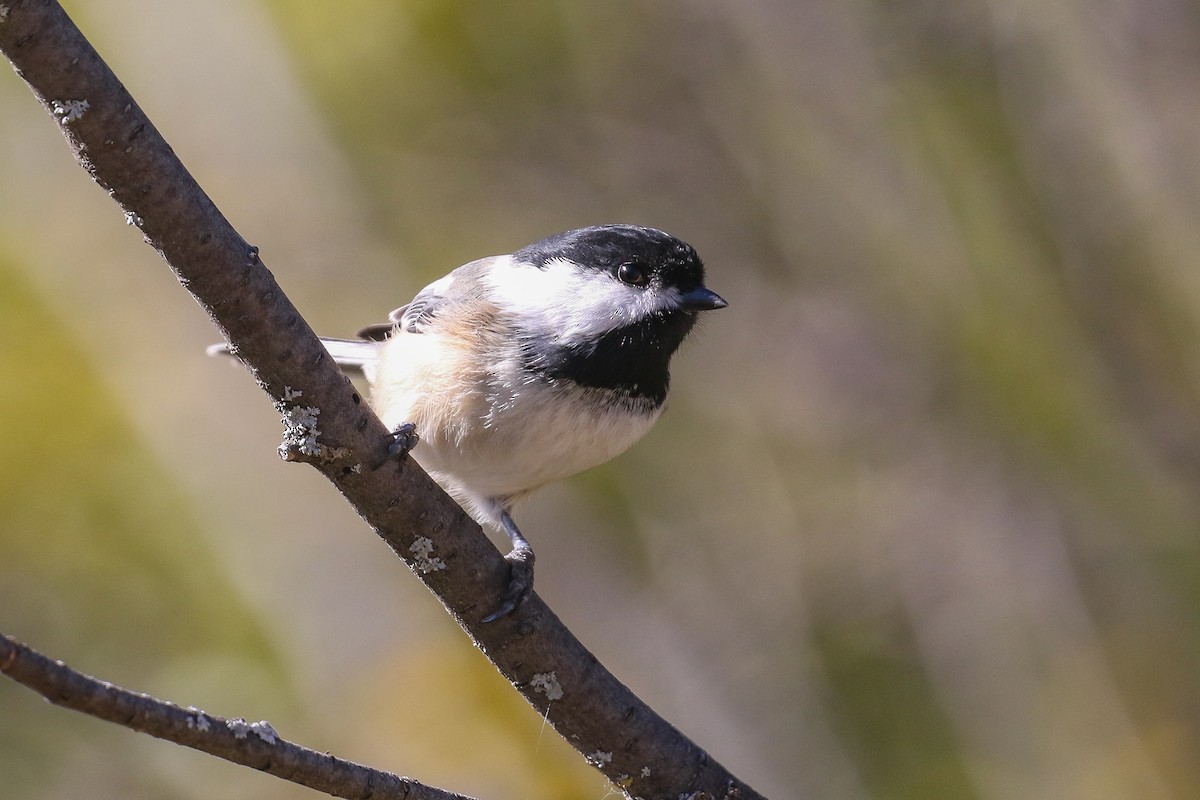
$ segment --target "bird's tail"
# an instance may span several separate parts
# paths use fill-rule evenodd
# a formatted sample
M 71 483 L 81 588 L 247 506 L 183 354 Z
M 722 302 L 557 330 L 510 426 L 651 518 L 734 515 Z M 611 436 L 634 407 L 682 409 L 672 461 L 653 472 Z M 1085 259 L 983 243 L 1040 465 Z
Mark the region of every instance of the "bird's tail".
M 321 338 L 320 340 L 336 363 L 348 371 L 369 372 L 378 358 L 381 342 L 373 341 L 327 338 Z
M 335 362 L 347 372 L 367 375 L 369 380 L 382 342 L 331 338 L 321 338 L 320 340 Z M 211 356 L 225 355 L 232 356 L 233 354 L 228 343 L 210 345 L 205 351 Z

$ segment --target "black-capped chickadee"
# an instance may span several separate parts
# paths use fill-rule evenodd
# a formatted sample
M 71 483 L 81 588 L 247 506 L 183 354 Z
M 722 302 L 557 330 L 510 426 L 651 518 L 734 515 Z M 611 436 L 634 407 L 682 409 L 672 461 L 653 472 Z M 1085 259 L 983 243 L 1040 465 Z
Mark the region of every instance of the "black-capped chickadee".
M 630 225 L 604 225 L 556 234 L 508 255 L 488 257 L 463 265 L 420 291 L 410 303 L 390 313 L 389 322 L 361 329 L 358 340 L 321 339 L 337 364 L 362 371 L 371 387 L 372 406 L 406 451 L 480 523 L 506 533 L 512 543 L 510 584 L 487 622 L 508 614 L 528 596 L 533 580 L 533 551 L 509 515 L 514 503 L 544 485 L 600 464 L 622 453 L 647 433 L 661 413 L 669 390 L 669 360 L 695 324 L 698 312 L 722 308 L 727 302 L 704 286 L 704 265 L 691 246 L 661 231 Z

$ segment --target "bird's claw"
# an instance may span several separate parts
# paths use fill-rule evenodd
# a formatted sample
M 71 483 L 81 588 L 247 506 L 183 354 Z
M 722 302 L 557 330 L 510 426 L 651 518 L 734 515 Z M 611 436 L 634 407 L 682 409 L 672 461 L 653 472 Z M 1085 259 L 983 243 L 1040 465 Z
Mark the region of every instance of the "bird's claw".
M 532 549 L 527 545 L 516 547 L 504 557 L 510 566 L 510 573 L 508 585 L 500 597 L 500 606 L 481 621 L 486 625 L 507 616 L 527 600 L 532 593 L 534 566 L 534 554 Z
M 371 470 L 377 470 L 390 463 L 395 462 L 403 463 L 411 451 L 420 441 L 414 423 L 403 423 L 388 434 L 391 440 L 388 444 L 386 451 L 376 462 L 371 465 Z
M 400 425 L 390 434 L 393 440 L 388 447 L 389 458 L 404 460 L 420 440 L 413 423 L 409 422 Z

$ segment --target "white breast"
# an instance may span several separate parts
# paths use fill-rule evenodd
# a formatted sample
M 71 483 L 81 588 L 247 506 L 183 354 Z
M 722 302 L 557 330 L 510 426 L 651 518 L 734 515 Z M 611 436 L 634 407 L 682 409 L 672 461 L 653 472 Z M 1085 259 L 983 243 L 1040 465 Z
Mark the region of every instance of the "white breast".
M 412 421 L 421 440 L 411 455 L 448 491 L 466 504 L 477 520 L 497 526 L 499 513 L 515 500 L 548 483 L 583 471 L 623 453 L 652 427 L 661 409 L 646 411 L 623 402 L 606 390 L 582 388 L 572 383 L 524 382 L 514 344 L 497 340 L 488 343 L 494 356 L 483 368 L 450 342 L 458 341 L 431 331 L 420 334 L 397 333 L 385 344 L 373 387 L 373 404 L 389 429 Z M 479 337 L 497 336 L 484 327 L 473 332 Z

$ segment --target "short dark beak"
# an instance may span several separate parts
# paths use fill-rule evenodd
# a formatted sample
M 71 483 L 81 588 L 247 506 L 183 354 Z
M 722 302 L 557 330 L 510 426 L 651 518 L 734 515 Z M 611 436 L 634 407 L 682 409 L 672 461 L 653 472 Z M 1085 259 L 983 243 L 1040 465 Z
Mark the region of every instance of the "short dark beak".
M 693 311 L 712 310 L 723 308 L 728 305 L 724 299 L 714 292 L 703 287 L 698 287 L 680 295 L 680 307 L 685 310 Z

